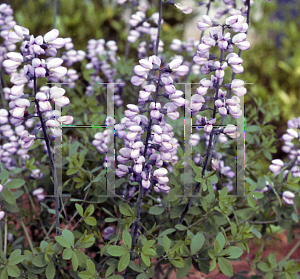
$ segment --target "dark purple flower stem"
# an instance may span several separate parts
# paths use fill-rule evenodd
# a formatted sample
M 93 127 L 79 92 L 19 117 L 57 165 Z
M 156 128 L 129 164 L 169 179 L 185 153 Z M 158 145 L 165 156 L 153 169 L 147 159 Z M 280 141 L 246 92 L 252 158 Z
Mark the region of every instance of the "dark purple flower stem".
M 3 91 L 3 87 L 6 87 L 5 81 L 3 77 L 2 68 L 1 64 L 0 66 L 0 89 L 2 93 Z M 4 108 L 5 106 L 5 101 L 4 94 L 5 93 L 1 94 L 1 107 Z
M 138 201 L 137 216 L 133 223 L 131 230 L 132 244 L 130 251 L 133 252 L 135 246 L 137 241 L 137 231 L 141 216 L 141 209 L 143 194 L 143 189 L 141 181 L 139 184 L 139 196 Z M 154 55 L 157 55 L 158 50 L 158 46 L 160 35 L 161 24 L 162 12 L 162 0 L 159 0 L 159 12 L 158 27 L 158 31 L 155 50 Z M 149 126 L 148 124 L 147 131 L 144 153 L 143 156 L 146 157 L 147 150 L 148 148 L 148 144 L 151 133 L 152 120 L 150 116 Z M 155 101 L 155 105 L 156 104 L 159 93 L 161 75 L 161 71 L 159 71 L 159 76 L 156 89 Z M 125 279 L 127 279 L 128 273 L 127 275 L 127 270 L 126 268 L 125 275 Z
M 204 164 L 202 170 L 202 178 L 204 177 L 205 173 L 211 154 L 211 150 L 214 133 L 214 132 L 213 128 L 212 131 L 210 133 L 209 143 L 206 152 Z M 191 207 L 194 199 L 194 197 L 198 192 L 200 188 L 201 184 L 201 183 L 198 182 L 195 187 L 193 194 L 183 212 L 177 224 L 181 224 L 186 215 L 188 211 Z M 213 114 L 212 118 L 215 118 L 216 116 L 216 112 L 217 108 L 215 104 L 215 102 L 218 98 L 218 94 L 220 86 L 219 83 L 219 77 L 217 80 L 216 94 L 215 92 L 214 105 Z M 224 52 L 223 48 L 221 51 L 220 59 L 220 63 L 222 63 Z M 224 36 L 224 27 L 222 27 L 222 33 Z
M 248 8 L 247 9 L 247 23 L 249 27 L 250 17 L 250 0 L 246 0 L 246 4 Z M 221 117 L 220 126 L 223 125 L 226 117 L 226 115 Z M 215 146 L 217 143 L 219 135 L 216 135 L 213 146 Z M 232 95 L 232 91 L 230 87 L 229 92 L 227 98 L 230 99 Z M 236 75 L 235 73 L 232 73 L 231 82 L 235 79 Z M 242 50 L 239 50 L 238 55 L 240 58 L 241 56 Z M 227 105 L 225 107 L 228 111 L 228 105 Z M 248 29 L 246 33 L 245 31 L 246 35 L 248 33 Z
M 40 110 L 38 101 L 39 100 L 35 99 L 35 103 L 37 108 L 37 113 L 40 120 L 42 129 L 44 136 L 47 149 L 48 155 L 50 162 L 54 184 L 54 188 L 55 208 L 55 215 L 56 231 L 56 235 L 60 235 L 60 229 L 59 231 L 60 225 L 59 214 L 60 208 L 59 193 L 58 188 L 58 184 L 56 171 L 54 163 L 53 156 L 50 145 L 49 137 L 48 137 L 45 123 Z M 34 75 L 34 93 L 36 97 L 37 91 L 37 80 L 35 74 Z

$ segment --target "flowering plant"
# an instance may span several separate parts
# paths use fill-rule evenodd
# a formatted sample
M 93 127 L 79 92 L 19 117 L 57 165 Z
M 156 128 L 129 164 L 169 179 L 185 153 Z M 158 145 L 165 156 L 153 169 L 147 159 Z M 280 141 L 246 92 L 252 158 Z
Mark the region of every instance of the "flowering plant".
M 201 31 L 199 41 L 190 38 L 187 42 L 172 38 L 168 44 L 164 41 L 165 11 L 169 9 L 184 16 L 191 14 L 194 9 L 177 1 L 158 1 L 154 4 L 130 0 L 113 3 L 116 7 L 130 8 L 129 29 L 122 58 L 118 40 L 90 39 L 87 43 L 87 51 L 76 50 L 71 38 L 59 38 L 60 31 L 54 27 L 43 36 L 30 35 L 30 30 L 16 23 L 10 4 L 0 4 L 1 45 L 1 100 L 3 107 L 0 111 L 0 223 L 0 278 L 127 278 L 163 278 L 175 270 L 177 279 L 190 275 L 191 268 L 208 275 L 218 268 L 220 272 L 233 278 L 268 278 L 299 278 L 300 265 L 290 258 L 294 250 L 279 262 L 273 252 L 262 260 L 261 252 L 254 257 L 255 273 L 233 268 L 232 261 L 240 260 L 249 251 L 250 238 L 262 238 L 274 228 L 271 224 L 290 229 L 288 239 L 293 239 L 293 231 L 298 225 L 300 160 L 299 143 L 300 118 L 289 119 L 287 133 L 282 136 L 282 151 L 288 153 L 289 163 L 273 158 L 274 128 L 267 118 L 259 117 L 257 112 L 271 111 L 277 118 L 276 103 L 259 104 L 260 100 L 252 96 L 257 105 L 244 108 L 243 103 L 248 94 L 247 84 L 240 75 L 247 71 L 245 64 L 250 43 L 248 32 L 251 27 L 250 14 L 256 3 L 249 1 L 223 0 L 215 16 L 211 15 L 212 0 L 203 5 L 205 14 L 194 28 Z M 244 153 L 243 128 L 240 124 L 245 116 L 247 120 L 245 131 L 247 157 Z M 30 208 L 22 205 L 27 196 Z M 192 83 L 198 83 L 195 91 L 192 87 Z

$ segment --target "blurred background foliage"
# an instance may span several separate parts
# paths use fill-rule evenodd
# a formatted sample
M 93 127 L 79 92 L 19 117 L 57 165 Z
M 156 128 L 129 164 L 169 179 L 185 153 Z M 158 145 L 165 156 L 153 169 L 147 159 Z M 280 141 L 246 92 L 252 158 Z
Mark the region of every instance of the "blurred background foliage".
M 300 38 L 300 16 L 299 12 L 300 2 L 295 0 L 283 1 L 279 0 L 266 2 L 262 0 L 255 0 L 251 13 L 251 19 L 249 35 L 251 46 L 249 50 L 242 52 L 243 64 L 245 72 L 237 77 L 250 83 L 247 88 L 248 92 L 245 97 L 245 103 L 246 113 L 250 113 L 254 107 L 260 116 L 259 124 L 266 123 L 261 117 L 269 117 L 268 121 L 276 127 L 275 131 L 278 139 L 285 132 L 287 120 L 300 115 L 299 89 L 300 83 L 300 50 L 299 46 Z M 76 50 L 82 49 L 86 51 L 87 40 L 96 39 L 115 40 L 119 46 L 118 55 L 124 57 L 128 25 L 125 20 L 130 16 L 130 5 L 124 6 L 118 5 L 117 1 L 101 0 L 57 0 L 57 18 L 56 27 L 60 32 L 60 37 L 71 37 Z M 10 0 L 5 2 L 12 6 L 17 24 L 28 28 L 31 34 L 38 35 L 43 35 L 53 28 L 53 1 L 45 0 Z M 172 39 L 177 38 L 181 39 L 185 37 L 185 31 L 193 18 L 200 19 L 206 11 L 205 5 L 200 5 L 200 15 L 195 12 L 190 15 L 185 15 L 171 5 L 163 5 L 163 16 L 165 23 L 162 27 L 162 36 L 164 43 L 164 52 L 169 59 L 168 50 Z M 266 110 L 264 116 L 258 109 L 255 97 L 264 104 L 269 103 L 273 105 Z M 147 17 L 157 11 L 157 0 L 149 1 L 151 7 L 147 11 Z M 136 53 L 138 42 L 131 44 L 130 58 L 137 62 Z M 284 156 L 280 150 L 281 141 L 277 139 L 276 144 L 279 149 L 278 154 L 273 156 L 277 158 Z M 198 39 L 200 32 L 195 25 L 192 36 Z M 192 6 L 197 8 L 201 3 L 195 0 Z M 130 102 L 133 96 L 128 97 Z M 215 12 L 210 11 L 210 16 Z M 250 114 L 246 116 L 246 122 Z M 218 20 L 222 23 L 223 19 Z
M 118 53 L 122 56 L 125 50 L 125 45 L 129 27 L 124 19 L 129 18 L 131 6 L 126 4 L 123 6 L 119 5 L 116 0 L 57 0 L 57 12 L 56 27 L 60 32 L 60 37 L 71 37 L 76 50 L 80 49 L 85 50 L 88 40 L 104 38 L 106 41 L 113 40 L 117 42 L 119 49 Z M 42 35 L 49 31 L 53 28 L 53 1 L 45 0 L 10 0 L 8 1 L 0 1 L 11 5 L 14 11 L 14 16 L 18 25 L 24 26 L 30 30 L 31 34 L 38 35 Z M 163 14 L 165 22 L 162 28 L 162 37 L 165 42 L 170 42 L 175 37 L 182 37 L 185 25 L 194 15 L 185 15 L 179 11 L 172 5 L 164 5 Z M 149 9 L 147 11 L 145 16 L 149 17 L 155 12 L 157 12 L 157 1 L 151 0 Z

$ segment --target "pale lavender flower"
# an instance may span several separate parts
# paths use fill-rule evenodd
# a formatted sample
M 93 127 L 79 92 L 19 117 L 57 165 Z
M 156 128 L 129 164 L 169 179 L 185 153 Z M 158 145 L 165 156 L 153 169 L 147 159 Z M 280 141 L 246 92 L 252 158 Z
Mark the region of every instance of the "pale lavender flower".
M 289 191 L 284 191 L 282 195 L 282 197 L 285 203 L 289 205 L 293 205 L 293 199 L 295 196 L 295 194 Z
M 204 15 L 202 16 L 203 22 L 199 21 L 198 20 L 197 26 L 199 30 L 204 31 L 206 30 L 213 25 L 212 21 L 210 17 L 206 15 Z
M 1 221 L 4 217 L 5 215 L 5 212 L 1 210 L 0 211 L 0 219 Z
M 44 189 L 42 188 L 38 188 L 36 189 L 31 193 L 35 196 L 36 196 L 39 201 L 43 201 L 45 198 Z

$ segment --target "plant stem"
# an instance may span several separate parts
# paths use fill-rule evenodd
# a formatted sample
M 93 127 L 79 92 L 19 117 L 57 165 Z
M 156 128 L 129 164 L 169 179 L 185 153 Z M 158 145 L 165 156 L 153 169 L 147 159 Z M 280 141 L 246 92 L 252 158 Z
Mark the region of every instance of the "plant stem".
M 183 212 L 177 224 L 181 224 L 188 211 L 191 207 L 196 194 L 197 194 L 200 188 L 201 184 L 201 183 L 198 182 L 195 187 L 193 194 Z M 214 133 L 214 132 L 213 128 L 212 131 L 210 133 L 209 143 L 206 152 L 205 161 L 202 170 L 202 178 L 204 177 L 207 166 L 209 161 L 211 150 Z M 214 105 L 213 114 L 212 118 L 215 118 L 216 114 L 216 110 L 217 108 L 215 104 L 215 102 L 218 98 L 218 92 L 220 87 L 219 82 L 219 80 L 221 79 L 217 78 L 217 84 L 215 96 L 214 101 Z M 222 64 L 223 57 L 224 51 L 222 50 L 221 49 L 220 62 Z M 222 31 L 223 35 L 224 33 L 224 27 Z
M 137 240 L 136 234 L 137 234 L 138 223 L 140 223 L 141 212 L 141 208 L 143 195 L 143 187 L 141 181 L 139 184 L 139 196 L 138 200 L 137 217 L 133 222 L 132 228 L 131 229 L 132 245 L 130 251 L 133 252 L 133 250 L 136 244 Z M 162 2 L 163 1 L 159 0 L 159 8 L 158 31 L 156 43 L 156 47 L 154 55 L 157 55 L 159 38 L 160 36 L 161 21 L 162 13 Z M 146 157 L 148 146 L 149 139 L 151 134 L 152 119 L 150 116 L 149 126 L 148 124 L 147 131 L 144 153 L 143 156 Z M 159 76 L 156 89 L 155 101 L 155 105 L 156 104 L 159 93 L 160 81 L 161 75 L 161 71 L 159 71 Z M 125 275 L 125 279 L 126 279 L 128 274 L 126 274 L 127 270 L 126 268 Z
M 291 249 L 284 259 L 283 258 L 280 262 L 288 260 L 295 251 L 296 251 L 300 244 L 300 240 L 299 239 L 295 246 Z
M 59 188 L 56 171 L 54 163 L 52 151 L 51 150 L 49 138 L 47 134 L 45 123 L 42 116 L 39 106 L 38 100 L 36 98 L 35 101 L 37 109 L 37 113 L 39 117 L 47 148 L 48 155 L 50 162 L 54 184 L 54 189 L 55 209 L 55 217 L 56 231 L 56 235 L 60 235 L 60 229 L 59 231 L 60 225 L 59 214 L 60 209 Z M 37 80 L 35 74 L 34 75 L 34 93 L 36 97 L 37 91 Z
M 0 250 L 3 251 L 3 236 L 1 222 L 0 225 Z
M 33 254 L 36 255 L 36 251 L 34 249 L 33 244 L 31 240 L 25 225 L 22 219 L 20 219 L 21 224 L 25 234 L 29 243 L 29 245 Z
M 5 216 L 5 220 L 4 223 L 5 221 L 4 230 L 4 254 L 6 257 L 7 247 L 7 239 L 8 235 L 7 226 L 7 216 Z
M 30 201 L 31 205 L 36 213 L 38 217 L 37 217 L 41 225 L 43 231 L 45 235 L 47 234 L 47 230 L 45 228 L 40 216 L 39 215 L 39 214 L 36 207 L 34 202 L 32 198 L 26 185 L 27 184 L 24 184 L 24 188 L 27 194 Z

